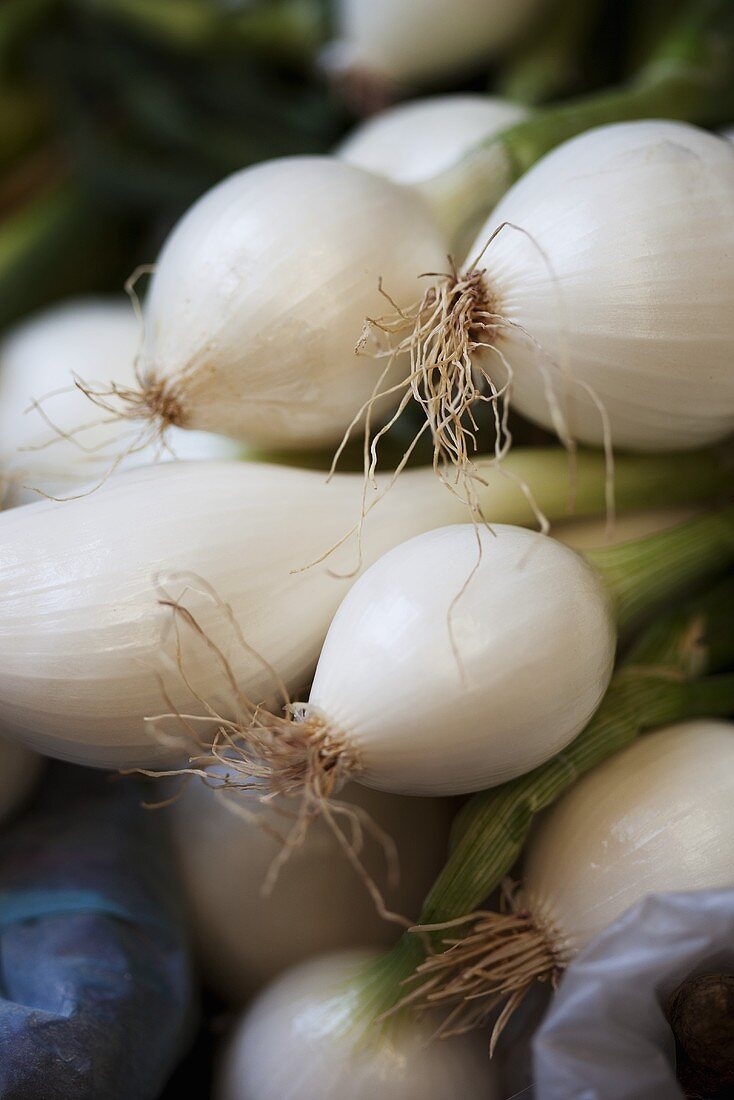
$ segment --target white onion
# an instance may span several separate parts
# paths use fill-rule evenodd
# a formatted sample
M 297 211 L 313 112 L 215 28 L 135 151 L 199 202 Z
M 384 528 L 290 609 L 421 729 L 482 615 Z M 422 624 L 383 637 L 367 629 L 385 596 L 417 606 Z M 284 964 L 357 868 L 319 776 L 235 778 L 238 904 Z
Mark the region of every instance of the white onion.
M 366 317 L 385 312 L 385 300 L 377 289 L 381 276 L 395 301 L 407 307 L 419 295 L 419 273 L 444 268 L 448 247 L 423 201 L 407 190 L 331 157 L 295 157 L 263 163 L 235 174 L 205 194 L 175 227 L 158 260 L 146 306 L 146 339 L 142 355 L 143 411 L 188 428 L 216 431 L 259 446 L 313 447 L 338 442 L 355 414 L 370 396 L 385 364 L 354 353 Z
M 308 713 L 323 721 L 344 740 L 345 753 L 358 763 L 357 778 L 368 786 L 412 795 L 464 793 L 489 787 L 527 771 L 556 754 L 583 728 L 603 697 L 612 671 L 616 634 L 610 598 L 599 577 L 583 559 L 553 539 L 516 527 L 493 525 L 491 533 L 461 525 L 428 532 L 398 546 L 372 566 L 344 598 L 326 636 L 309 698 Z M 457 600 L 463 583 L 472 577 L 464 597 Z
M 502 49 L 525 28 L 542 8 L 546 0 L 339 0 L 336 15 L 338 39 L 329 49 L 327 64 L 336 70 L 400 85 L 441 79 L 466 70 Z
M 10 817 L 23 803 L 30 793 L 38 778 L 42 767 L 42 757 L 18 744 L 2 739 L 0 743 L 0 823 Z
M 95 409 L 81 391 L 74 387 L 74 377 L 104 387 L 114 380 L 125 386 L 135 385 L 134 365 L 141 339 L 141 327 L 128 301 L 112 299 L 75 299 L 50 308 L 19 324 L 5 339 L 0 350 L 0 464 L 9 482 L 8 502 L 16 504 L 39 499 L 26 485 L 53 495 L 68 495 L 95 477 L 101 477 L 139 429 L 114 422 L 101 410 Z M 237 448 L 231 441 L 209 434 L 173 430 L 168 440 L 173 455 L 163 451 L 161 457 L 201 458 L 234 457 Z M 50 419 L 64 432 L 75 432 L 81 447 L 57 434 L 35 409 L 28 410 L 32 399 L 40 400 L 59 390 L 66 390 L 42 402 Z M 127 457 L 122 464 L 127 467 L 150 462 L 158 454 L 153 446 Z M 95 421 L 95 426 L 76 432 L 81 426 Z
M 322 821 L 316 821 L 281 870 L 272 893 L 264 897 L 261 888 L 280 849 L 278 841 L 261 827 L 263 820 L 282 832 L 285 824 L 254 795 L 222 791 L 215 798 L 207 786 L 191 783 L 171 809 L 171 830 L 205 978 L 217 992 L 234 1004 L 244 1004 L 252 992 L 286 968 L 321 952 L 359 946 L 389 946 L 399 934 L 395 924 L 383 920 L 353 866 L 345 859 L 331 829 Z M 400 882 L 397 889 L 383 891 L 388 906 L 398 913 L 414 918 L 444 859 L 453 804 L 450 800 L 399 798 L 350 784 L 339 799 L 362 808 L 396 844 L 400 862 Z M 368 841 L 360 858 L 365 868 L 382 887 L 385 880 L 384 856 L 375 841 Z M 227 798 L 256 817 L 248 821 L 224 804 Z
M 541 369 L 547 367 L 558 402 L 565 406 L 569 430 L 576 439 L 600 445 L 604 438 L 602 417 L 586 386 L 607 411 L 614 445 L 645 450 L 697 448 L 725 437 L 734 429 L 734 311 L 729 307 L 734 291 L 734 149 L 716 136 L 679 122 L 649 121 L 602 127 L 569 141 L 540 161 L 506 194 L 480 232 L 469 256 L 476 260 L 495 228 L 508 221 L 522 230 L 503 228 L 479 262 L 494 310 L 518 328 L 502 326 L 495 341 L 515 372 L 512 399 L 516 410 L 549 428 L 554 426 Z M 491 352 L 478 359 L 500 381 L 506 374 Z M 556 365 L 550 368 L 537 348 L 538 343 Z
M 382 175 L 397 183 L 415 188 L 431 206 L 436 220 L 447 228 L 452 238 L 452 254 L 463 257 L 479 227 L 476 218 L 468 228 L 463 225 L 466 215 L 463 201 L 457 211 L 455 199 L 435 194 L 430 182 L 444 171 L 456 165 L 475 145 L 526 117 L 528 113 L 526 108 L 511 101 L 484 95 L 459 93 L 413 100 L 396 105 L 372 117 L 353 130 L 337 151 L 338 156 L 357 167 Z
M 420 1022 L 404 1020 L 372 1036 L 354 1022 L 353 997 L 346 992 L 345 985 L 370 957 L 369 953 L 354 951 L 314 959 L 284 974 L 257 999 L 247 1014 L 239 1021 L 224 1057 L 215 1094 L 217 1100 L 373 1100 L 377 1095 L 382 1100 L 492 1100 L 501 1096 L 494 1071 L 487 1058 L 486 1041 L 479 1035 L 468 1035 L 432 1043 L 433 1023 L 430 1017 Z
M 731 853 L 734 848 L 734 723 L 702 719 L 670 727 L 647 735 L 579 781 L 539 822 L 529 844 L 524 871 L 525 901 L 537 924 L 545 929 L 559 958 L 567 961 L 633 904 L 655 892 L 734 887 Z

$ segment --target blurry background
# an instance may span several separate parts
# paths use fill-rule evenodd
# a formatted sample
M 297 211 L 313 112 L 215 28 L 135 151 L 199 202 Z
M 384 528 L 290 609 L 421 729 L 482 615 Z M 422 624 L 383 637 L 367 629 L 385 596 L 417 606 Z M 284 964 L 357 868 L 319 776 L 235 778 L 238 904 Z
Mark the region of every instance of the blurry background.
M 0 7 L 0 329 L 32 309 L 73 293 L 117 291 L 137 264 L 153 260 L 170 225 L 198 195 L 229 172 L 271 156 L 328 151 L 356 119 L 355 96 L 325 77 L 320 59 L 338 24 L 338 0 L 2 0 Z M 389 89 L 391 97 L 458 89 L 491 90 L 535 102 L 587 90 L 618 80 L 643 57 L 647 43 L 680 8 L 679 0 L 547 0 L 538 19 L 502 60 L 410 87 Z

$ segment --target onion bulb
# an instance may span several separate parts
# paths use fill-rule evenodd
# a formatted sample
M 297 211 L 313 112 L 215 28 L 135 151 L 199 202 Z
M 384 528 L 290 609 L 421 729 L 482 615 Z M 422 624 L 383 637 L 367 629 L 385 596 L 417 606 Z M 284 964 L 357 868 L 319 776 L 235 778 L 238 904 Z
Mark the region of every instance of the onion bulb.
M 126 387 L 135 385 L 135 361 L 141 339 L 141 326 L 127 300 L 81 299 L 54 306 L 21 323 L 6 337 L 0 351 L 0 464 L 9 486 L 7 502 L 15 504 L 39 499 L 33 488 L 58 497 L 72 494 L 89 481 L 101 477 L 136 434 L 100 410 L 95 410 L 74 382 L 75 376 L 102 389 L 114 381 Z M 235 457 L 236 447 L 231 441 L 209 434 L 173 430 L 167 441 L 170 450 L 160 453 L 151 446 L 128 456 L 121 465 L 128 467 L 152 461 L 155 457 L 206 458 Z M 58 430 L 51 428 L 37 408 L 28 408 L 36 399 Z M 63 438 L 60 433 L 73 433 L 73 439 Z
M 547 0 L 339 0 L 336 13 L 338 40 L 329 47 L 325 60 L 329 68 L 364 81 L 400 86 L 441 80 L 467 70 L 500 51 L 527 26 Z
M 140 359 L 142 390 L 129 396 L 127 413 L 152 418 L 152 427 L 173 425 L 216 432 L 262 447 L 317 447 L 338 442 L 358 410 L 370 397 L 385 366 L 354 352 L 366 316 L 385 311 L 379 283 L 381 277 L 397 304 L 409 305 L 418 291 L 420 273 L 445 267 L 447 246 L 424 203 L 408 190 L 331 157 L 294 157 L 262 163 L 232 175 L 200 198 L 172 231 L 159 258 L 146 302 L 145 340 Z M 375 406 L 376 413 L 392 404 L 385 398 Z
M 467 93 L 423 98 L 396 105 L 372 117 L 353 130 L 337 151 L 337 156 L 351 164 L 417 190 L 428 202 L 438 223 L 445 226 L 451 234 L 452 255 L 463 256 L 480 226 L 475 221 L 469 228 L 462 224 L 467 214 L 443 197 L 441 202 L 432 187 L 421 187 L 455 165 L 477 144 L 526 117 L 528 112 L 524 106 L 496 97 Z
M 422 1020 L 402 1019 L 371 1033 L 350 1018 L 355 1010 L 347 990 L 349 981 L 371 958 L 368 952 L 354 951 L 319 957 L 290 970 L 263 992 L 236 1026 L 223 1059 L 214 1096 L 219 1100 L 372 1100 L 377 1095 L 383 1100 L 447 1100 L 448 1096 L 469 1100 L 492 1100 L 501 1096 L 493 1068 L 487 1061 L 485 1041 L 477 1035 L 462 1036 L 431 1044 L 433 1029 L 430 1017 Z
M 476 402 L 464 364 L 471 359 L 474 384 L 487 395 L 487 378 L 499 390 L 511 380 L 510 399 L 515 410 L 566 438 L 646 451 L 694 449 L 724 438 L 734 430 L 734 313 L 729 307 L 734 287 L 734 148 L 719 137 L 678 121 L 640 121 L 600 127 L 563 144 L 539 162 L 506 194 L 480 231 L 463 272 L 429 288 L 399 346 L 416 350 L 415 385 L 421 389 L 421 402 L 434 419 L 434 443 L 444 457 L 461 465 L 470 462 L 472 428 L 469 407 Z M 443 294 L 444 304 L 437 316 L 435 294 Z M 438 370 L 439 358 L 454 365 Z
M 734 845 L 734 723 L 700 719 L 650 733 L 582 779 L 540 821 L 528 847 L 524 869 L 524 894 L 528 909 L 550 937 L 555 955 L 563 966 L 634 903 L 653 893 L 734 886 L 731 852 Z
M 516 913 L 479 912 L 468 917 L 466 938 L 453 921 L 455 946 L 429 957 L 420 967 L 431 1007 L 451 1008 L 451 1027 L 482 1023 L 499 999 L 511 995 L 500 1021 L 504 1020 L 536 980 L 555 978 L 581 950 L 632 906 L 651 894 L 734 887 L 731 853 L 734 842 L 734 723 L 700 718 L 648 734 L 577 781 L 563 797 L 537 821 L 526 850 L 521 889 L 515 899 Z M 482 972 L 468 966 L 481 950 Z M 415 1002 L 423 1001 L 419 987 Z
M 357 524 L 363 489 L 362 475 L 337 475 L 328 485 L 322 473 L 240 462 L 180 462 L 132 470 L 111 477 L 97 492 L 60 505 L 45 500 L 0 514 L 0 600 L 0 730 L 49 755 L 99 767 L 136 767 L 179 758 L 174 744 L 163 744 L 146 719 L 174 708 L 202 714 L 202 698 L 231 718 L 241 707 L 221 661 L 193 631 L 184 628 L 179 663 L 174 628 L 181 620 L 161 600 L 183 601 L 208 637 L 220 646 L 240 693 L 269 707 L 282 704 L 282 684 L 290 694 L 302 691 L 313 671 L 330 622 L 361 565 L 354 537 L 327 555 Z M 465 505 L 438 482 L 430 468 L 406 472 L 364 520 L 361 563 L 366 566 L 411 535 L 465 519 Z M 548 517 L 566 514 L 570 477 L 564 453 L 543 450 L 510 455 L 501 474 L 486 466 L 480 501 L 485 515 L 500 522 L 533 523 L 535 518 L 522 489 L 527 486 Z M 618 503 L 636 507 L 653 492 L 662 500 L 705 499 L 730 477 L 713 456 L 700 454 L 682 464 L 674 458 L 629 458 L 617 466 Z M 600 455 L 579 455 L 574 473 L 577 515 L 597 513 L 604 505 L 604 465 Z M 241 645 L 225 604 L 252 651 Z M 164 725 L 172 735 L 183 727 L 173 720 Z M 455 572 L 453 595 L 466 578 Z
M 281 869 L 271 893 L 264 896 L 261 888 L 281 850 L 280 842 L 263 828 L 263 823 L 283 832 L 283 821 L 256 796 L 220 790 L 215 798 L 207 786 L 191 783 L 170 809 L 172 837 L 205 978 L 214 989 L 233 1004 L 243 1005 L 255 990 L 288 967 L 324 951 L 360 946 L 385 947 L 395 941 L 399 931 L 380 916 L 357 872 L 342 855 L 334 835 L 322 820 L 315 823 Z M 366 812 L 395 843 L 401 877 L 396 888 L 383 891 L 386 903 L 394 912 L 414 917 L 440 866 L 445 853 L 453 807 L 451 800 L 398 798 L 351 784 L 339 799 Z M 360 860 L 373 880 L 384 880 L 384 855 L 375 840 L 367 839 Z

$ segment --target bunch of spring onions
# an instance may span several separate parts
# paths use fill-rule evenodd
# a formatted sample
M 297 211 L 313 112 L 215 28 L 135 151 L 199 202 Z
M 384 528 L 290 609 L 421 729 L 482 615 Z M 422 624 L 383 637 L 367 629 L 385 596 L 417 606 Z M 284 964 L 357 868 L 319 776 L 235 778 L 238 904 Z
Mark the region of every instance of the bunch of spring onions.
M 501 392 L 513 374 L 518 408 L 546 421 L 576 438 L 601 439 L 606 399 L 615 443 L 667 449 L 700 445 L 731 429 L 731 406 L 722 388 L 720 363 L 731 354 L 728 310 L 718 308 L 731 291 L 732 153 L 725 143 L 686 127 L 651 123 L 611 133 L 609 154 L 601 131 L 566 145 L 507 196 L 501 219 L 528 219 L 528 224 L 503 232 L 479 261 L 487 237 L 501 222 L 485 225 L 466 271 L 451 271 L 446 257 L 461 229 L 489 210 L 515 179 L 546 152 L 576 134 L 609 122 L 658 116 L 707 120 L 734 109 L 730 72 L 712 54 L 727 9 L 718 1 L 690 0 L 674 30 L 630 86 L 542 112 L 486 136 L 451 166 L 411 187 L 392 180 L 389 162 L 380 176 L 335 157 L 301 157 L 270 161 L 234 174 L 203 196 L 174 228 L 157 262 L 146 302 L 138 386 L 116 394 L 118 415 L 140 420 L 140 445 L 172 426 L 218 432 L 262 448 L 335 446 L 368 409 L 367 426 L 390 415 L 411 393 L 431 409 L 432 433 L 445 444 L 452 423 L 466 432 L 475 389 Z M 382 324 L 389 362 L 356 353 L 365 320 L 393 312 L 398 316 Z M 604 377 L 615 371 L 642 372 L 620 420 Z M 432 368 L 438 355 L 471 363 L 448 371 L 447 391 L 436 393 Z M 474 361 L 467 346 L 478 323 L 492 370 Z M 579 409 L 578 432 L 564 404 L 569 376 L 579 380 L 570 395 Z M 427 289 L 422 274 L 449 270 L 448 278 Z M 671 412 L 671 428 L 666 434 L 660 413 L 646 416 L 647 405 Z M 562 220 L 573 215 L 581 231 Z M 538 193 L 548 201 L 533 210 Z
M 153 766 L 193 750 L 189 728 L 177 715 L 218 716 L 239 726 L 258 704 L 273 708 L 302 690 L 314 671 L 331 619 L 360 570 L 411 536 L 466 519 L 465 503 L 440 485 L 429 468 L 406 472 L 359 525 L 363 485 L 361 475 L 338 475 L 327 485 L 322 474 L 282 467 L 232 462 L 168 463 L 114 475 L 99 490 L 60 505 L 46 500 L 0 514 L 0 536 L 4 550 L 0 564 L 0 720 L 5 733 L 50 755 L 100 767 Z M 590 567 L 550 540 L 511 529 L 498 541 L 506 572 L 520 591 L 522 546 L 539 549 L 528 558 L 536 576 L 508 622 L 481 636 L 501 658 L 497 678 L 511 677 L 523 651 L 522 632 L 539 616 L 531 601 L 546 568 L 558 579 L 559 593 L 541 599 L 567 625 L 583 602 L 573 587 L 581 580 L 589 596 L 589 610 L 583 613 L 595 657 L 566 672 L 574 689 L 587 667 L 594 675 L 576 703 L 563 704 L 543 746 L 534 740 L 482 766 L 482 777 L 499 777 L 558 748 L 589 715 L 604 690 L 614 647 L 614 614 L 607 606 L 607 588 Z M 447 560 L 437 589 L 434 575 L 415 581 L 425 620 L 437 633 L 420 641 L 434 650 L 425 669 L 414 659 L 412 685 L 398 683 L 381 696 L 375 671 L 352 689 L 358 661 L 372 660 L 345 626 L 349 605 L 344 604 L 331 630 L 350 634 L 343 662 L 354 662 L 338 699 L 328 697 L 334 642 L 327 642 L 312 699 L 340 729 L 350 706 L 360 707 L 367 690 L 384 713 L 371 728 L 379 740 L 397 720 L 397 711 L 430 669 L 440 667 L 453 697 L 464 695 L 464 683 L 449 637 L 459 639 L 459 652 L 471 672 L 473 640 L 460 634 L 485 583 L 492 587 L 493 540 L 483 534 L 483 568 L 449 617 L 449 609 L 476 564 L 479 544 L 472 527 L 464 525 L 459 561 Z M 537 523 L 527 495 L 551 518 L 566 514 L 572 489 L 577 515 L 603 512 L 606 486 L 603 456 L 581 453 L 573 469 L 561 451 L 517 451 L 497 471 L 488 460 L 481 492 L 483 515 L 493 524 Z M 639 510 L 650 498 L 677 504 L 709 500 L 729 485 L 729 471 L 718 455 L 704 452 L 681 459 L 669 456 L 629 457 L 617 463 L 617 505 Z M 716 516 L 681 536 L 680 553 L 695 576 L 727 553 L 728 519 Z M 643 600 L 657 590 L 677 591 L 679 552 L 662 546 L 659 561 L 636 590 Z M 368 785 L 398 791 L 423 789 L 417 772 L 395 760 L 394 779 L 388 751 L 383 769 L 367 769 Z M 420 543 L 407 545 L 360 582 L 387 592 L 393 566 L 401 576 Z M 504 737 L 517 720 L 497 712 Z M 471 770 L 476 750 L 466 749 L 460 771 Z M 550 634 L 541 645 L 546 660 L 555 661 Z M 426 549 L 445 544 L 446 534 L 426 537 Z M 459 774 L 441 789 L 469 789 Z M 420 738 L 439 736 L 432 717 Z M 396 613 L 382 625 L 386 646 Z M 560 642 L 579 653 L 571 637 Z M 360 616 L 361 596 L 351 605 Z M 483 779 L 472 774 L 473 790 Z
M 255 1002 L 237 1032 L 225 1065 L 222 1096 L 268 1098 L 271 1074 L 282 1089 L 297 1065 L 304 1100 L 323 1095 L 367 1096 L 352 1086 L 351 1073 L 370 1075 L 365 1067 L 375 1061 L 420 1077 L 423 1055 L 412 1050 L 413 1029 L 460 1031 L 486 1017 L 488 1003 L 513 994 L 515 1003 L 534 977 L 545 977 L 633 901 L 651 890 L 733 884 L 726 848 L 719 840 L 734 828 L 730 758 L 734 749 L 733 726 L 714 718 L 734 707 L 734 679 L 716 671 L 731 664 L 734 648 L 730 627 L 734 590 L 730 579 L 649 626 L 616 672 L 603 703 L 589 725 L 561 755 L 524 776 L 470 799 L 457 818 L 450 857 L 425 901 L 419 924 L 384 957 L 351 960 L 323 958 L 284 976 Z M 541 820 L 531 842 L 525 887 L 534 873 L 536 909 L 499 917 L 476 911 L 517 861 L 537 813 L 561 798 L 555 811 Z M 428 1047 L 436 1059 L 452 1059 L 452 1073 L 466 1074 L 469 1096 L 473 1058 L 465 1034 Z M 254 1058 L 255 1043 L 267 1050 L 285 1038 L 278 1071 L 272 1057 Z M 482 961 L 496 948 L 498 976 L 494 989 Z M 535 924 L 550 916 L 550 949 Z M 283 1053 L 297 1043 L 298 1063 Z M 424 1015 L 415 1017 L 410 1003 L 420 1004 Z M 295 1016 L 309 1026 L 296 1030 Z M 432 1067 L 441 1082 L 441 1063 Z

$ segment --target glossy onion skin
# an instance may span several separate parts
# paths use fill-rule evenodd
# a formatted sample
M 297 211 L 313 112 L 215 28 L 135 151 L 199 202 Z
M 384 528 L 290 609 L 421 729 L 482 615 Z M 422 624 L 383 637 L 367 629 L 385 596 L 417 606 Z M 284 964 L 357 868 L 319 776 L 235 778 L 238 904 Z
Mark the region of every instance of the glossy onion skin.
M 489 531 L 464 524 L 419 535 L 384 556 L 359 579 L 340 606 L 325 641 L 310 696 L 312 708 L 343 734 L 360 767 L 359 782 L 401 794 L 452 794 L 484 789 L 530 770 L 559 751 L 583 728 L 603 697 L 612 671 L 616 634 L 608 595 L 600 579 L 581 557 L 551 538 L 523 529 L 496 523 Z
M 158 260 L 146 305 L 146 337 L 141 364 L 149 381 L 172 385 L 184 427 L 215 431 L 250 444 L 268 447 L 314 447 L 338 443 L 358 409 L 369 399 L 386 363 L 354 352 L 367 316 L 382 316 L 390 308 L 379 290 L 379 280 L 402 307 L 408 307 L 422 294 L 421 273 L 445 267 L 447 245 L 423 201 L 413 193 L 332 157 L 294 157 L 265 162 L 232 175 L 207 193 L 187 212 L 171 233 Z
M 524 877 L 528 908 L 547 930 L 562 957 L 569 960 L 632 905 L 648 894 L 734 886 L 731 854 L 734 849 L 734 723 L 703 719 L 672 726 L 649 734 L 581 779 L 538 823 L 527 850 Z
M 287 972 L 262 993 L 236 1027 L 222 1066 L 215 1100 L 375 1100 L 446 1100 L 451 1096 L 467 1100 L 499 1100 L 500 1092 L 487 1053 L 486 1038 L 476 1033 L 438 1042 L 429 1042 L 436 1025 L 430 1018 L 416 1024 L 411 1018 L 375 1046 L 366 1040 L 356 1012 L 356 986 L 351 993 L 345 985 L 371 957 L 368 953 L 355 951 L 315 958 Z
M 616 124 L 592 130 L 564 144 L 536 164 L 504 197 L 480 231 L 468 257 L 475 260 L 497 226 L 508 223 L 484 253 L 485 284 L 497 311 L 516 327 L 502 329 L 496 344 L 510 360 L 514 374 L 512 400 L 518 412 L 553 430 L 542 370 L 544 366 L 572 433 L 578 441 L 600 445 L 604 439 L 602 416 L 584 386 L 590 387 L 610 419 L 612 444 L 645 451 L 695 449 L 719 440 L 734 431 L 734 311 L 730 308 L 734 287 L 734 145 L 716 136 L 679 122 L 651 121 Z M 487 355 L 485 366 L 504 381 L 496 356 Z

